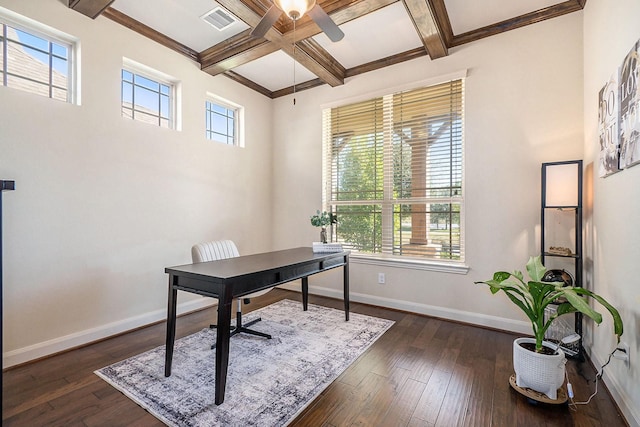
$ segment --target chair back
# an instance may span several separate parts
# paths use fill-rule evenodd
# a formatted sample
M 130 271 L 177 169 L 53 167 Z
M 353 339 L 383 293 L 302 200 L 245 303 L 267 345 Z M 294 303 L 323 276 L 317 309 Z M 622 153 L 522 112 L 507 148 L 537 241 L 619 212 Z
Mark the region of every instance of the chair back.
M 232 240 L 221 240 L 217 241 L 214 241 L 197 244 L 192 247 L 191 251 L 193 263 L 205 262 L 236 257 L 240 256 L 239 255 L 238 249 Z

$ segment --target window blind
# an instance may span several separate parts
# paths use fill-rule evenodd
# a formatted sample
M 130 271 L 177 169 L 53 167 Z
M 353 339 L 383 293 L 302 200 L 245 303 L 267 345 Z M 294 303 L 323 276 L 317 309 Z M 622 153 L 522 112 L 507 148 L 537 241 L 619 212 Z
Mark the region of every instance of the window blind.
M 340 242 L 349 249 L 371 255 L 384 255 L 464 262 L 463 212 L 463 80 L 459 79 L 433 86 L 396 93 L 323 111 L 323 130 L 325 182 L 324 207 L 338 215 L 338 224 L 332 229 L 332 240 Z

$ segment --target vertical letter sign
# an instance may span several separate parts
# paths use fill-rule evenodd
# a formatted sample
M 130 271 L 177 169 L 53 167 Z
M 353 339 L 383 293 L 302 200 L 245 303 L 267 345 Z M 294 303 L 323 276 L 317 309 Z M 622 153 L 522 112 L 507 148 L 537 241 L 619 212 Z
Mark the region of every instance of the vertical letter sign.
M 640 39 L 635 44 L 624 60 L 620 72 L 619 92 L 620 96 L 620 159 L 619 168 L 626 168 L 638 163 L 640 163 L 640 86 L 638 81 L 640 72 Z
M 618 156 L 618 92 L 617 69 L 607 83 L 599 92 L 598 127 L 600 151 L 599 170 L 599 177 L 605 177 L 619 171 Z

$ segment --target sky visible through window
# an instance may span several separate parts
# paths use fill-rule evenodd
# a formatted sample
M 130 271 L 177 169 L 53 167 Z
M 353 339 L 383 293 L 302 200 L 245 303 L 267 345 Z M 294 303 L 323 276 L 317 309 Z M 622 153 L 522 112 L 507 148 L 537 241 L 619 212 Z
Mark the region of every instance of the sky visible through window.
M 235 109 L 227 108 L 226 107 L 210 101 L 206 101 L 206 135 L 208 139 L 213 140 L 231 145 L 233 145 L 235 141 L 235 127 L 236 113 Z
M 26 54 L 49 67 L 49 52 L 53 53 L 52 65 L 54 70 L 66 77 L 68 72 L 69 49 L 65 46 L 42 38 L 18 29 L 13 28 L 18 37 L 18 41 L 23 44 L 22 49 Z M 51 42 L 51 51 L 49 44 Z M 8 37 L 10 41 L 12 39 Z
M 151 77 L 147 77 L 130 70 L 123 68 L 121 74 L 121 87 L 122 113 L 124 117 L 160 126 L 166 128 L 173 128 L 172 110 L 173 86 L 168 83 L 164 83 Z
M 71 45 L 56 41 L 47 35 L 39 36 L 27 30 L 22 30 L 0 22 L 0 72 L 1 84 L 8 87 L 67 102 L 73 102 L 71 88 Z

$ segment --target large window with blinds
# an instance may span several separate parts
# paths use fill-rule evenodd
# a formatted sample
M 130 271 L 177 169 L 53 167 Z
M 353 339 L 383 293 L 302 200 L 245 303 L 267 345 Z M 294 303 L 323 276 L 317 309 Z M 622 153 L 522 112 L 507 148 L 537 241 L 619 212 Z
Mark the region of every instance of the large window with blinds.
M 324 202 L 325 208 L 337 214 L 338 220 L 332 231 L 332 239 L 359 253 L 377 257 L 396 257 L 458 262 L 464 262 L 463 214 L 464 210 L 463 171 L 463 80 L 459 79 L 438 85 L 391 94 L 361 102 L 323 110 L 323 138 L 325 158 L 325 187 Z

